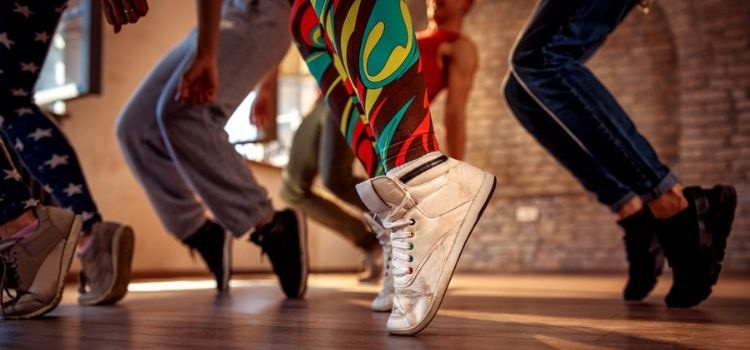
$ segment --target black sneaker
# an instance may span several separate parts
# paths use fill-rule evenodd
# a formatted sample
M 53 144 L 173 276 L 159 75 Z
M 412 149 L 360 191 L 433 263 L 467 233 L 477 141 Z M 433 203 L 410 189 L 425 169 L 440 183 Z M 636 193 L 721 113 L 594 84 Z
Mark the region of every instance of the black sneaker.
M 656 236 L 654 225 L 654 218 L 647 208 L 642 211 L 617 223 L 625 230 L 624 238 L 629 269 L 629 279 L 623 292 L 624 299 L 628 301 L 639 301 L 645 298 L 655 286 L 658 276 L 662 273 L 664 262 L 664 254 Z
M 192 235 L 183 242 L 194 250 L 197 250 L 213 275 L 215 276 L 217 290 L 221 293 L 227 292 L 229 288 L 229 283 L 231 276 L 231 245 L 232 239 L 220 225 L 213 221 L 207 220 L 205 224 Z
M 658 220 L 657 234 L 668 261 L 673 270 L 673 285 L 665 300 L 668 307 L 691 307 L 699 304 L 711 294 L 713 285 L 717 282 L 725 252 L 727 239 L 730 233 L 737 203 L 736 191 L 733 187 L 718 185 L 708 191 L 697 186 L 686 188 L 683 192 L 689 203 L 689 207 L 674 217 L 664 220 Z
M 278 277 L 283 291 L 288 298 L 302 298 L 306 291 L 308 270 L 307 239 L 306 224 L 302 215 L 292 209 L 287 209 L 275 213 L 273 221 L 269 224 L 253 233 L 250 237 L 251 241 L 261 247 L 263 252 L 269 256 L 274 272 Z

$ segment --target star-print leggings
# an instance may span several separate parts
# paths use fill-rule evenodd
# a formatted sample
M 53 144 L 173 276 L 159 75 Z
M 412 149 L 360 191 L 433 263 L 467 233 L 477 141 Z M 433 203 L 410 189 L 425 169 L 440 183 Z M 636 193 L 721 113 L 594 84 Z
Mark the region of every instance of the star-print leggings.
M 56 200 L 62 207 L 70 209 L 84 218 L 84 231 L 89 232 L 93 224 L 102 220 L 91 196 L 75 152 L 57 124 L 41 111 L 33 100 L 33 90 L 52 40 L 55 29 L 65 8 L 66 0 L 14 0 L 0 2 L 0 129 L 8 143 L 7 148 L 15 152 L 27 170 Z M 0 218 L 19 214 L 19 202 L 28 203 L 28 188 L 24 193 L 16 189 L 6 189 L 9 181 L 16 181 L 5 171 L 13 171 L 7 164 L 0 163 L 3 171 L 0 192 Z
M 32 206 L 36 205 L 36 201 L 31 197 L 28 189 L 22 181 L 22 177 L 13 165 L 12 161 L 2 140 L 0 138 L 0 225 L 4 224 L 13 219 L 19 216 L 27 209 Z
M 415 34 L 407 4 L 401 0 L 296 0 L 293 7 L 290 26 L 297 46 L 314 76 L 317 80 L 348 143 L 371 177 L 437 150 L 438 146 L 434 133 Z

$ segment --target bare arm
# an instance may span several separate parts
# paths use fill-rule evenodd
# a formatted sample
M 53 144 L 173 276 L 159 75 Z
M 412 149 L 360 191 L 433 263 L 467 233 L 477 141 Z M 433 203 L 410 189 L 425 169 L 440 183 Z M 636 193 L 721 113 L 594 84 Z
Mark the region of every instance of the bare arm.
M 260 129 L 264 129 L 271 123 L 275 121 L 276 115 L 276 109 L 275 107 L 278 76 L 278 67 L 267 73 L 267 74 L 255 90 L 256 94 L 256 98 L 251 111 L 250 120 L 251 123 Z
M 476 46 L 468 39 L 462 38 L 453 43 L 452 52 L 450 60 L 446 66 L 448 70 L 448 89 L 446 99 L 445 119 L 447 152 L 449 156 L 458 159 L 463 159 L 465 153 L 466 135 L 466 107 L 468 102 L 468 98 L 472 88 L 474 77 L 478 64 L 478 56 Z
M 197 50 L 197 56 L 213 56 L 214 60 L 217 51 L 219 39 L 219 28 L 222 4 L 222 1 L 212 0 L 197 0 L 198 37 Z
M 108 23 L 113 26 L 115 34 L 120 32 L 122 26 L 131 23 L 136 23 L 140 17 L 144 17 L 148 11 L 148 7 L 147 0 L 102 0 L 102 10 Z
M 219 30 L 222 2 L 217 0 L 197 0 L 198 14 L 198 34 L 196 55 L 192 64 L 183 75 L 181 83 L 176 98 L 184 103 L 195 104 L 201 104 L 213 102 L 218 94 L 218 72 L 217 53 L 219 42 Z

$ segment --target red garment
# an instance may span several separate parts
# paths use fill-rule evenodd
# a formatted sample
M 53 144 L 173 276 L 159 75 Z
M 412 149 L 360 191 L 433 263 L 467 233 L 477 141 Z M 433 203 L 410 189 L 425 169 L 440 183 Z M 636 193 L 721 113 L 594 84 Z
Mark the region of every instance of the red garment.
M 428 30 L 417 32 L 417 40 L 420 52 L 425 81 L 429 100 L 431 101 L 447 86 L 448 80 L 447 72 L 442 69 L 443 62 L 439 62 L 438 50 L 441 44 L 448 42 L 453 42 L 461 37 L 460 33 L 450 31 Z

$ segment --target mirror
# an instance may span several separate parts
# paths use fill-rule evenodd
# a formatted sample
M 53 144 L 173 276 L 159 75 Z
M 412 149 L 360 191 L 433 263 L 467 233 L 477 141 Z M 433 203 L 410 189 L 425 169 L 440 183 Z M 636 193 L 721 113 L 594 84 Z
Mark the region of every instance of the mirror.
M 59 101 L 69 100 L 90 94 L 98 94 L 101 90 L 101 51 L 102 21 L 100 13 L 100 4 L 98 0 L 70 0 L 55 34 L 50 38 L 51 46 L 42 69 L 36 88 L 35 97 L 37 104 L 44 105 Z
M 285 58 L 279 66 L 276 93 L 277 118 L 275 124 L 270 126 L 265 130 L 261 130 L 250 123 L 250 116 L 255 96 L 255 92 L 250 93 L 244 101 L 233 114 L 225 127 L 230 141 L 241 155 L 249 160 L 277 167 L 284 167 L 288 162 L 292 139 L 303 118 L 312 107 L 318 95 L 318 88 L 317 83 L 311 75 L 295 47 L 291 47 Z

